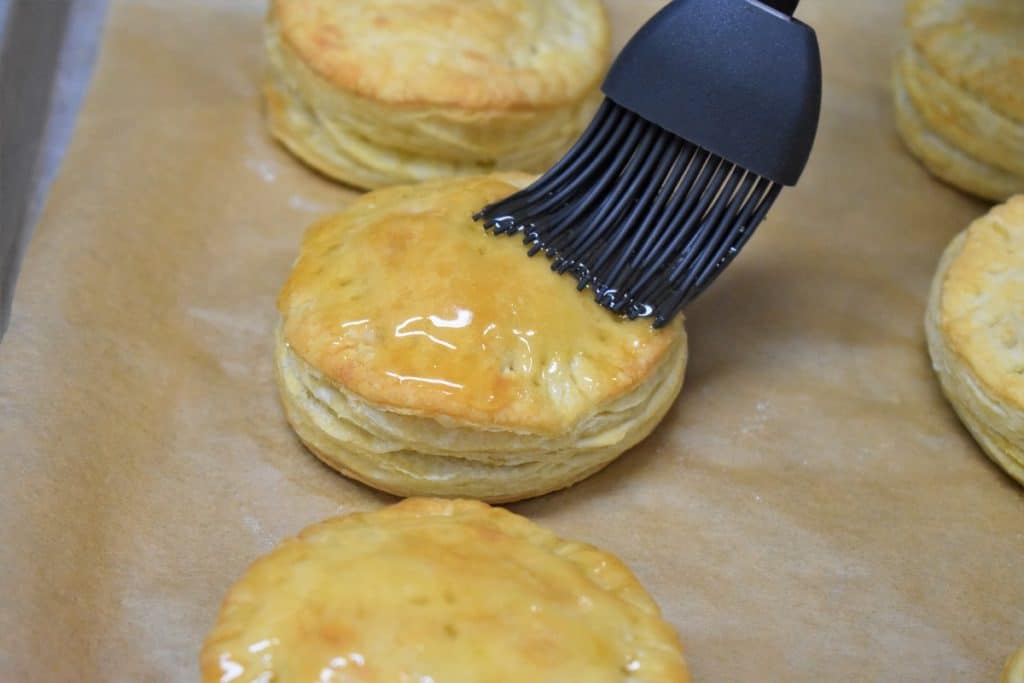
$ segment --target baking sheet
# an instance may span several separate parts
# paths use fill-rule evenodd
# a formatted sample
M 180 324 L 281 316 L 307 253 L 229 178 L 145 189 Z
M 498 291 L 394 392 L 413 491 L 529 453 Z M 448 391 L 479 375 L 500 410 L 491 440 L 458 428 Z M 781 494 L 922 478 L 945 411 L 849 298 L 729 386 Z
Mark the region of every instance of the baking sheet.
M 339 512 L 374 508 L 394 500 L 335 475 L 303 450 L 285 424 L 272 379 L 273 304 L 307 224 L 355 196 L 307 171 L 269 141 L 261 125 L 257 84 L 261 70 L 260 3 L 222 0 L 136 1 L 114 2 L 96 78 L 67 159 L 26 257 L 9 334 L 0 347 L 0 582 L 0 678 L 12 681 L 194 681 L 198 648 L 226 589 L 253 559 L 308 523 Z M 801 186 L 787 192 L 733 268 L 690 310 L 691 363 L 681 399 L 653 437 L 597 476 L 565 492 L 512 507 L 545 525 L 616 552 L 631 565 L 681 633 L 697 681 L 996 681 L 1002 662 L 1024 639 L 1024 494 L 973 446 L 937 390 L 924 350 L 922 319 L 928 283 L 943 245 L 985 207 L 933 181 L 903 152 L 891 124 L 886 81 L 899 36 L 899 3 L 873 0 L 854 3 L 805 3 L 800 15 L 817 27 L 823 46 L 826 87 L 819 143 Z M 619 45 L 660 3 L 620 0 L 611 3 Z

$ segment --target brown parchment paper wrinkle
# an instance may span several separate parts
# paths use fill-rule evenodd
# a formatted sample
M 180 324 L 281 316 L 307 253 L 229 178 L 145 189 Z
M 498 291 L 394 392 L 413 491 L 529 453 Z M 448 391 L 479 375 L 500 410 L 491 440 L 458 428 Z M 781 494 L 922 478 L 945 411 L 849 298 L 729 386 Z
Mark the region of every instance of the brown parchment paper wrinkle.
M 303 450 L 285 424 L 271 375 L 274 300 L 308 224 L 355 196 L 309 172 L 271 143 L 260 124 L 261 3 L 222 0 L 122 1 L 113 5 L 99 69 L 72 147 L 25 260 L 10 330 L 0 349 L 0 679 L 7 681 L 195 681 L 197 651 L 228 586 L 252 560 L 307 524 L 338 512 L 374 508 L 392 500 L 335 475 Z M 741 258 L 688 314 L 692 361 L 682 398 L 655 436 L 597 476 L 573 489 L 513 508 L 567 536 L 588 540 L 618 554 L 635 570 L 682 634 L 697 681 L 996 681 L 1003 661 L 1024 639 L 1024 494 L 973 445 L 940 395 L 924 350 L 922 321 L 928 284 L 942 247 L 984 207 L 932 180 L 901 148 L 891 122 L 887 90 L 889 64 L 899 42 L 900 2 L 805 2 L 800 16 L 816 26 L 822 42 L 826 84 L 820 140 L 801 186 L 786 193 Z M 612 5 L 619 45 L 660 3 L 619 0 Z

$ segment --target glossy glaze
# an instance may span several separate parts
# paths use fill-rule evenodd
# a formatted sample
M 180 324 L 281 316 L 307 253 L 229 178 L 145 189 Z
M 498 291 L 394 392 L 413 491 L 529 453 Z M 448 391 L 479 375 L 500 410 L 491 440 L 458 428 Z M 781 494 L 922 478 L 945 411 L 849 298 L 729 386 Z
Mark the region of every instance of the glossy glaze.
M 551 274 L 545 259 L 528 259 L 514 240 L 488 236 L 469 217 L 485 202 L 512 192 L 513 186 L 495 176 L 413 188 L 397 188 L 368 194 L 342 215 L 313 227 L 306 237 L 300 259 L 280 299 L 287 342 L 308 362 L 364 397 L 379 403 L 443 411 L 445 406 L 460 406 L 450 414 L 486 420 L 501 412 L 547 412 L 552 419 L 579 415 L 575 407 L 627 390 L 659 360 L 675 332 L 657 333 L 645 322 L 625 322 L 595 305 L 587 293 L 576 293 L 572 279 Z
M 685 670 L 675 636 L 625 568 L 612 557 L 589 547 L 564 542 L 524 519 L 474 503 L 412 500 L 399 507 L 433 506 L 423 517 L 374 513 L 372 524 L 335 520 L 317 526 L 255 565 L 233 590 L 219 624 L 203 652 L 204 681 L 295 683 L 482 683 L 502 681 L 616 683 L 685 682 Z M 456 509 L 454 514 L 434 514 L 447 506 Z

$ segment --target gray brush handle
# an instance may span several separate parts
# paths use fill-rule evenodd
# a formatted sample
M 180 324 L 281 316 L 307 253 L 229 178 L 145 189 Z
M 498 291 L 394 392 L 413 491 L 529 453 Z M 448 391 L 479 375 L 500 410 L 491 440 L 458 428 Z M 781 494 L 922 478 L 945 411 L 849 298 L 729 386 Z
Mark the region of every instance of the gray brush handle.
M 28 214 L 41 143 L 43 136 L 61 48 L 71 6 L 71 0 L 14 1 L 9 8 L 0 53 L 0 145 L 4 152 L 0 157 L 0 313 L 0 338 L 9 320 L 15 281 L 28 236 Z
M 773 8 L 787 15 L 792 16 L 799 3 L 799 0 L 759 0 L 764 4 Z

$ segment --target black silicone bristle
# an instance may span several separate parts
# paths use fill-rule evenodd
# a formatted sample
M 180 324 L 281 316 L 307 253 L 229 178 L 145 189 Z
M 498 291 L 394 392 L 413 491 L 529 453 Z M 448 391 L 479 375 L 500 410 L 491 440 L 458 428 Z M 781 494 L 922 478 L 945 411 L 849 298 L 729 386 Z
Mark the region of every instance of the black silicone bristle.
M 522 235 L 530 256 L 543 252 L 552 260 L 552 270 L 577 277 L 579 290 L 590 286 L 600 304 L 630 318 L 651 317 L 656 328 L 665 325 L 710 284 L 745 244 L 780 192 L 781 185 L 746 170 L 692 144 L 606 99 L 586 132 L 562 160 L 531 186 L 485 208 L 474 217 L 495 234 Z

